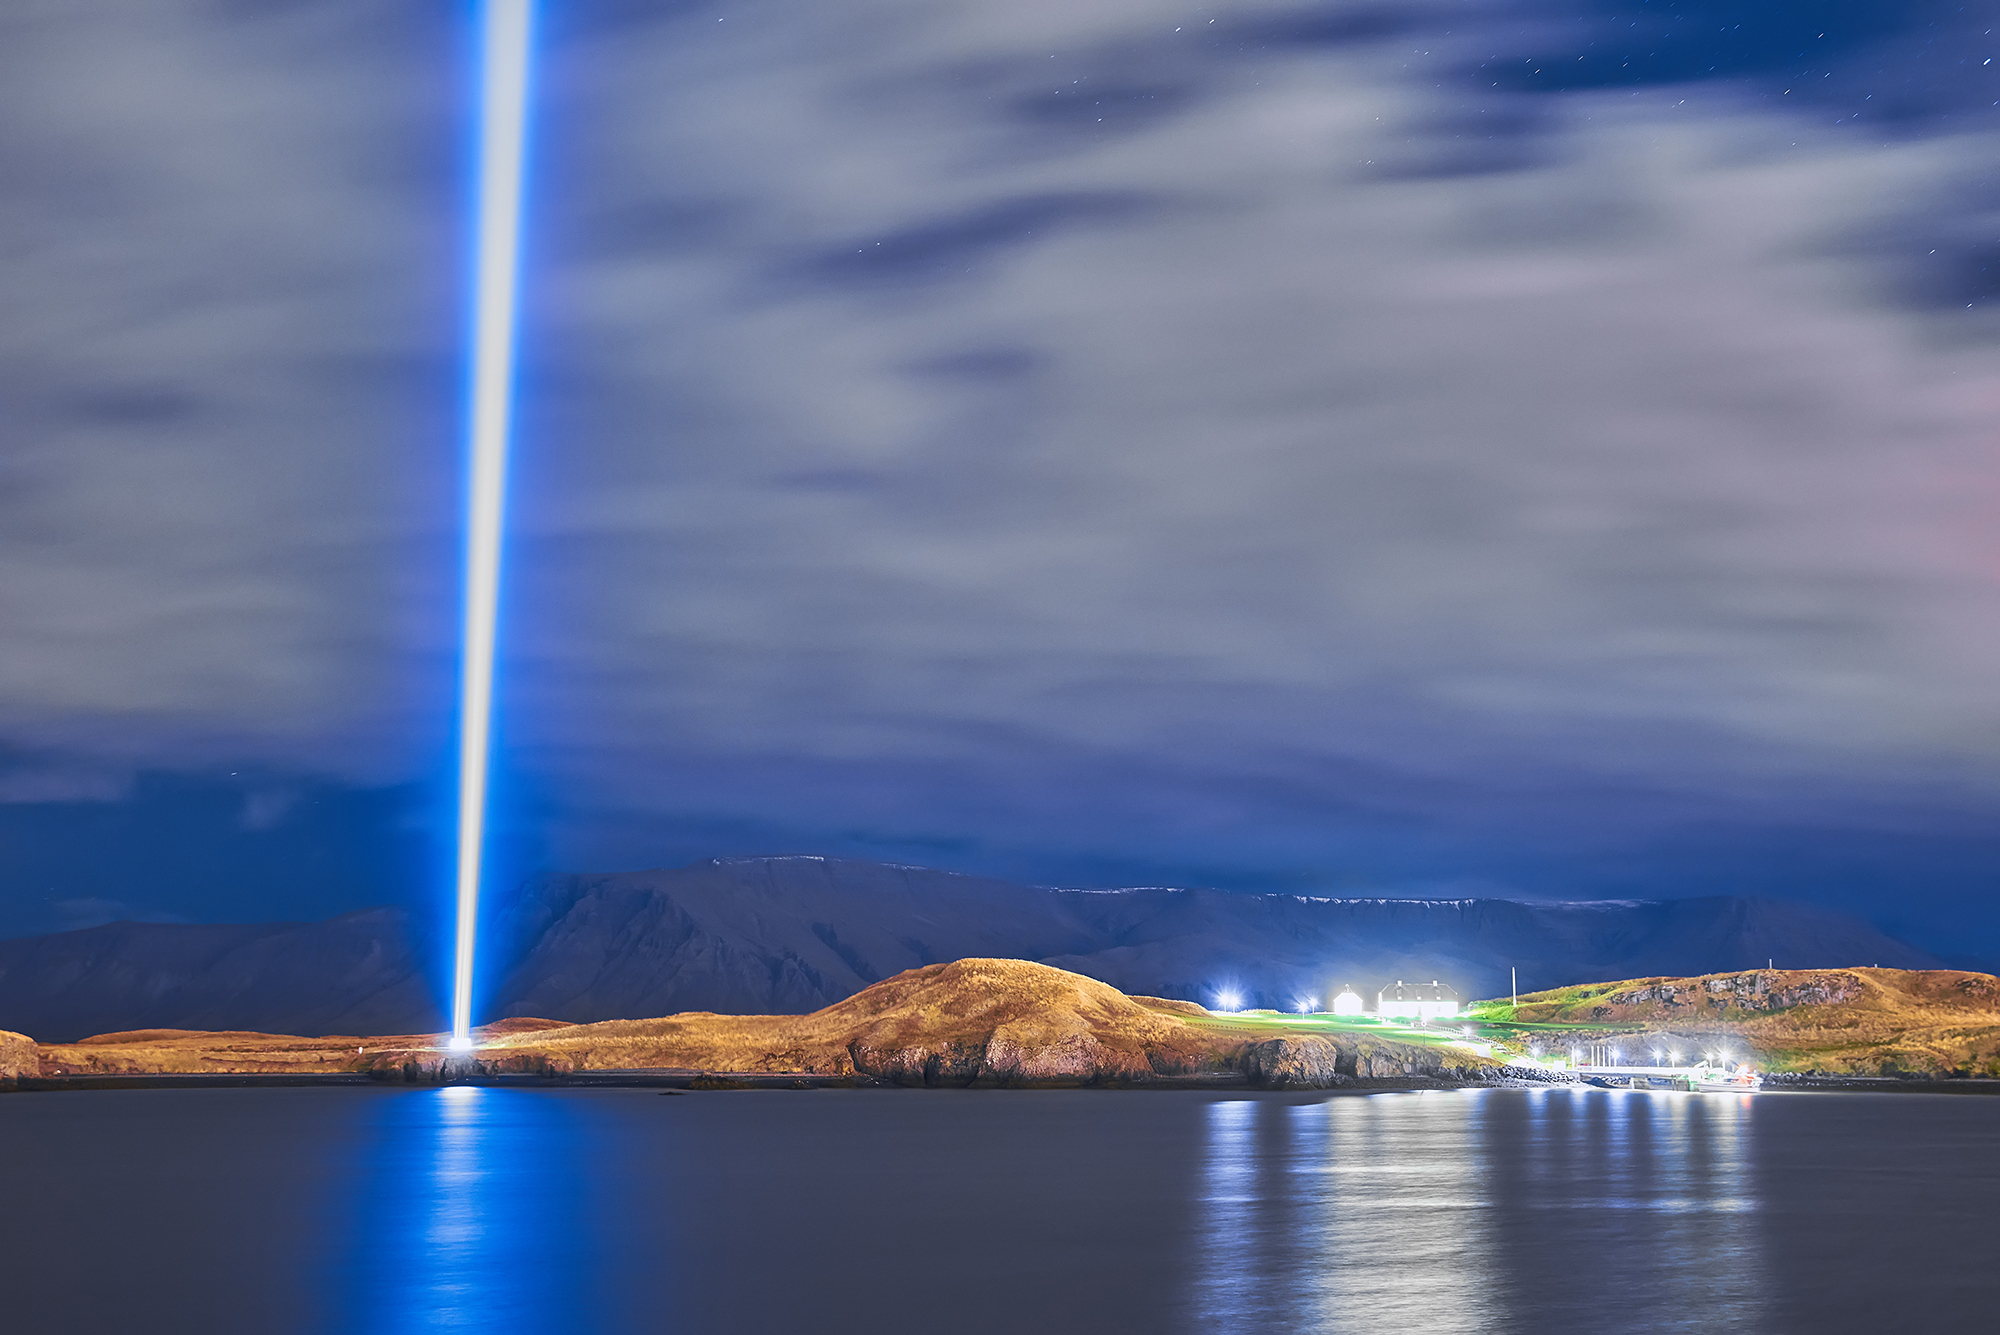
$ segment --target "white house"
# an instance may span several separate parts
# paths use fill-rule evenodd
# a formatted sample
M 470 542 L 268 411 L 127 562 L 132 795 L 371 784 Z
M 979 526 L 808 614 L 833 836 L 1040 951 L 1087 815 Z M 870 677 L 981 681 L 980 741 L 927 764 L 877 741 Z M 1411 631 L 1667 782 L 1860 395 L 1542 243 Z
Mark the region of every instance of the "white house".
M 1343 985 L 1341 992 L 1333 1001 L 1332 1011 L 1335 1016 L 1357 1016 L 1365 1013 L 1365 1004 L 1362 997 L 1347 985 Z
M 1378 995 L 1377 1015 L 1382 1018 L 1398 1018 L 1424 1021 L 1458 1016 L 1461 1003 L 1455 991 L 1435 980 L 1427 984 L 1412 984 L 1399 980 L 1392 986 L 1384 987 Z

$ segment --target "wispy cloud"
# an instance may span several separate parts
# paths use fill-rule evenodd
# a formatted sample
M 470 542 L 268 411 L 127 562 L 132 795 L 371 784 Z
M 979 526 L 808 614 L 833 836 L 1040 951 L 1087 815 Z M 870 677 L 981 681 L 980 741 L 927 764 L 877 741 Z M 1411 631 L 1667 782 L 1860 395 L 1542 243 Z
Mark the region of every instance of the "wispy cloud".
M 1006 6 L 765 2 L 672 9 L 584 3 L 550 10 L 503 704 L 510 753 L 568 862 L 623 861 L 705 840 L 718 853 L 847 841 L 1073 876 L 1141 854 L 1217 869 L 1371 867 L 1372 848 L 1437 848 L 1436 879 L 1484 875 L 1506 841 L 1639 848 L 1691 823 L 1958 827 L 2000 780 L 1993 425 L 2000 398 L 1981 279 L 1996 136 L 1969 75 L 1905 80 L 1886 114 L 1856 71 L 1913 55 L 1906 17 L 1870 9 L 1827 49 L 1810 96 L 1778 37 L 1727 69 L 1607 66 L 1541 4 L 1482 20 L 1445 6 L 1258 3 L 1172 13 L 1132 0 Z M 9 167 L 0 388 L 9 403 L 0 504 L 0 738 L 46 753 L 124 765 L 234 760 L 375 780 L 423 772 L 444 750 L 454 619 L 462 52 L 446 18 L 398 6 L 241 8 L 182 3 L 27 7 L 0 21 L 0 157 Z

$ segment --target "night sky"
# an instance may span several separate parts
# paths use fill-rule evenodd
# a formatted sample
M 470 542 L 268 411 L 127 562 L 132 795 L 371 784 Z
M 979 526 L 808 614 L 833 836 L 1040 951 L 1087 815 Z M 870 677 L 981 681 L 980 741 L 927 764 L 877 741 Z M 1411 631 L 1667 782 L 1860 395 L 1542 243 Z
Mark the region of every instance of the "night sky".
M 813 852 L 906 861 L 1044 883 L 1576 898 L 1751 892 L 1837 905 L 1959 960 L 2000 959 L 2000 3 L 1163 3 L 1159 0 L 546 1 L 536 115 L 520 411 L 503 628 L 500 871 L 629 869 L 731 854 Z M 422 0 L 13 0 L 0 33 L 0 936 L 109 921 L 308 918 L 383 902 L 442 903 L 448 884 L 469 196 L 470 6 Z

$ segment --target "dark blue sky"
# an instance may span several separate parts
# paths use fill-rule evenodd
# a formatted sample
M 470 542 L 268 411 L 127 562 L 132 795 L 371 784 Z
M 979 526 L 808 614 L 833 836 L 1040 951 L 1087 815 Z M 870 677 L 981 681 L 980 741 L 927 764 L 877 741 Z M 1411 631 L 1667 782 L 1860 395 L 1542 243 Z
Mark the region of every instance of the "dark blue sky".
M 538 112 L 523 390 L 502 683 L 505 867 L 620 868 L 769 851 L 866 855 L 1048 882 L 1575 897 L 1751 892 L 1836 903 L 1953 954 L 2000 957 L 1993 804 L 2000 793 L 2000 68 L 2000 5 L 1475 3 L 649 4 L 549 4 Z M 280 919 L 441 897 L 455 618 L 468 38 L 464 5 L 86 1 L 0 15 L 0 758 L 0 934 L 134 916 Z

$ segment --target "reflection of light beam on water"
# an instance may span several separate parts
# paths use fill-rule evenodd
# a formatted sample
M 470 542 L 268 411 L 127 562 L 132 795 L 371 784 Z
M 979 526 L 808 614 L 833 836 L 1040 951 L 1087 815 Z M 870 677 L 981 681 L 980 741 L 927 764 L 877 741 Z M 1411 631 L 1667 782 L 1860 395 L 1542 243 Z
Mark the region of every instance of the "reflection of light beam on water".
M 513 376 L 515 316 L 532 11 L 532 0 L 487 0 L 483 7 L 475 287 L 473 297 L 473 343 L 468 435 L 470 467 L 461 679 L 456 941 L 452 1048 L 469 1050 L 474 949 L 486 802 L 506 464 Z
M 285 1329 L 389 1335 L 552 1335 L 629 1329 L 606 1310 L 613 1289 L 604 1263 L 617 1249 L 597 1184 L 607 1180 L 606 1164 L 625 1162 L 618 1151 L 604 1152 L 612 1125 L 583 1105 L 529 1091 L 459 1085 L 372 1095 L 362 1121 L 367 1135 L 354 1146 L 351 1236 L 326 1257 L 324 1311 L 301 1316 Z

